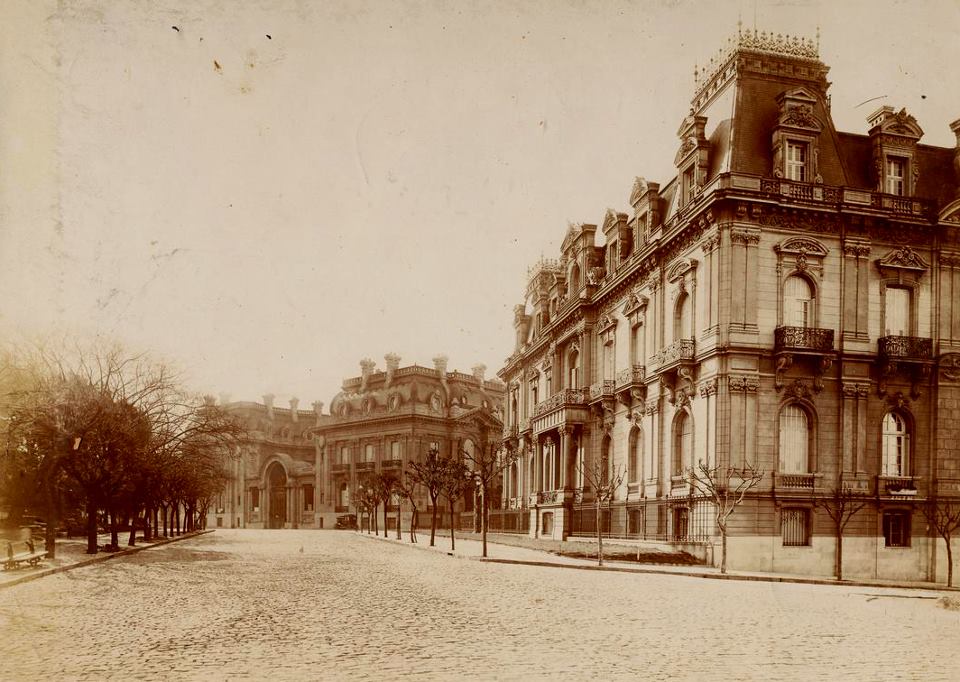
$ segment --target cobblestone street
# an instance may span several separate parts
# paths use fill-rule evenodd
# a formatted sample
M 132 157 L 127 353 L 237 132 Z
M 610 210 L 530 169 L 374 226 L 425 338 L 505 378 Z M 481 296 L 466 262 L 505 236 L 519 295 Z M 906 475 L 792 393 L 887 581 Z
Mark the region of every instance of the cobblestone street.
M 483 563 L 381 542 L 347 531 L 221 531 L 0 590 L 0 679 L 391 679 L 402 676 L 420 679 L 530 679 L 565 674 L 565 679 L 714 679 L 743 680 L 878 679 L 955 680 L 960 678 L 960 613 L 939 608 L 933 594 L 892 589 L 717 581 L 665 575 L 640 575 Z

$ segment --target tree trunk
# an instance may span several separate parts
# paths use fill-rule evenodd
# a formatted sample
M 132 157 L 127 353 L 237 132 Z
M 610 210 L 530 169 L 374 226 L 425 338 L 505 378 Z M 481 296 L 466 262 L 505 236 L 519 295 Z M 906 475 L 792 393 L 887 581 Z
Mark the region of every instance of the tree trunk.
M 128 546 L 135 546 L 136 542 L 136 531 L 137 523 L 139 516 L 139 512 L 130 518 L 130 532 L 128 540 Z
M 384 534 L 384 537 L 387 538 L 388 536 L 388 511 L 389 505 L 387 501 L 385 501 L 383 507 Z
M 418 525 L 419 519 L 418 517 L 419 513 L 418 508 L 414 505 L 413 507 L 411 521 L 411 526 L 410 530 L 411 534 L 411 542 L 414 543 L 418 542 L 416 533 Z
M 50 559 L 55 559 L 56 541 L 56 534 L 59 523 L 58 502 L 54 482 L 47 479 L 44 483 L 44 488 L 46 508 L 45 548 Z
M 87 506 L 87 554 L 96 554 L 98 547 L 97 518 L 97 508 L 96 503 L 92 501 L 88 501 Z
M 450 510 L 450 529 L 451 547 L 451 551 L 455 551 L 455 532 L 454 511 L 454 502 L 452 499 L 449 504 Z
M 431 547 L 435 546 L 435 533 L 437 525 L 437 499 L 432 497 L 432 511 L 431 528 L 430 545 Z
M 401 529 L 401 506 L 398 501 L 396 516 L 396 540 L 402 540 Z
M 842 529 L 838 523 L 836 531 L 836 550 L 835 555 L 836 559 L 835 570 L 835 576 L 838 581 L 842 579 L 842 556 L 843 536 Z
M 945 540 L 947 556 L 947 586 L 952 588 L 953 570 L 952 550 L 951 543 L 951 533 L 944 533 L 943 536 Z
M 119 525 L 116 511 L 112 509 L 109 513 L 111 538 L 110 543 L 111 549 L 115 550 L 119 548 Z
M 480 525 L 482 541 L 482 557 L 487 558 L 487 500 L 486 487 L 482 486 L 480 493 L 480 510 L 481 516 L 480 521 Z
M 599 501 L 596 504 L 596 528 L 598 544 L 598 565 L 603 567 L 603 549 L 602 540 L 601 517 L 601 505 Z
M 721 573 L 725 574 L 727 570 L 727 536 L 726 525 L 720 527 L 722 543 Z
M 144 541 L 150 542 L 152 538 L 152 526 L 151 522 L 152 516 L 152 509 L 148 507 L 144 509 Z

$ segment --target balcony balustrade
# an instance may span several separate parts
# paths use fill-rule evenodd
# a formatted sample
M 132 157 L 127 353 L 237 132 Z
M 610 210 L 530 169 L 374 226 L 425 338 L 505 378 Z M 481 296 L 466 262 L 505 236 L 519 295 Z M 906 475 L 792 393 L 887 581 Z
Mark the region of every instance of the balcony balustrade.
M 775 351 L 795 351 L 832 352 L 834 348 L 834 329 L 829 329 L 806 327 L 783 326 L 775 328 Z
M 653 358 L 654 364 L 663 367 L 682 361 L 690 361 L 694 360 L 695 354 L 695 344 L 693 339 L 679 339 L 656 353 Z
M 531 428 L 531 420 L 528 418 L 520 420 L 518 428 L 520 433 L 528 432 Z
M 335 463 L 331 465 L 331 472 L 334 473 L 347 472 L 350 468 L 350 463 Z
M 362 462 L 357 462 L 354 468 L 358 471 L 370 471 L 374 470 L 375 466 L 375 462 L 369 461 L 364 461 Z
M 815 475 L 811 473 L 798 473 L 786 474 L 777 472 L 774 477 L 775 485 L 777 489 L 788 489 L 813 492 L 815 485 Z
M 402 467 L 402 459 L 388 459 L 381 462 L 381 469 L 394 469 Z
M 617 388 L 634 384 L 642 384 L 645 378 L 645 367 L 642 365 L 633 365 L 617 372 L 615 383 Z
M 877 477 L 877 491 L 878 495 L 908 496 L 917 496 L 917 490 L 914 477 L 904 476 L 893 476 L 881 475 Z
M 581 405 L 586 402 L 583 389 L 571 389 L 567 388 L 557 393 L 536 405 L 534 411 L 535 417 L 552 411 L 566 405 Z
M 878 342 L 878 351 L 880 356 L 889 360 L 903 360 L 928 361 L 933 359 L 933 346 L 932 339 L 907 336 L 886 336 L 880 338 Z
M 615 382 L 612 380 L 604 380 L 594 383 L 590 388 L 590 400 L 593 401 L 614 396 Z
M 504 439 L 516 438 L 518 434 L 518 426 L 516 423 L 504 425 L 503 434 Z

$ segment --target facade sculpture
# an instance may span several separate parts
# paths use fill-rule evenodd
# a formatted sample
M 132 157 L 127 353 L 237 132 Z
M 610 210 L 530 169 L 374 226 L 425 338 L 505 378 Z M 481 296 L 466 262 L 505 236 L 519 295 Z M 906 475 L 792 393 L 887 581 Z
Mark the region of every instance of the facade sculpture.
M 528 510 L 530 534 L 560 539 L 593 533 L 592 506 L 582 471 L 599 460 L 627 470 L 626 480 L 602 521 L 612 535 L 685 545 L 709 558 L 718 540 L 712 509 L 690 487 L 689 470 L 700 462 L 734 468 L 748 462 L 766 474 L 730 520 L 730 568 L 831 575 L 835 544 L 833 527 L 818 509 L 834 490 L 855 490 L 868 502 L 844 532 L 844 576 L 928 580 L 945 575 L 945 553 L 920 510 L 932 500 L 960 496 L 960 157 L 960 120 L 950 125 L 959 140 L 953 149 L 924 145 L 922 129 L 910 114 L 884 106 L 869 117 L 865 135 L 836 131 L 831 116 L 826 67 L 813 41 L 752 33 L 736 36 L 708 73 L 698 74 L 689 116 L 680 125 L 675 177 L 662 185 L 637 177 L 630 196 L 631 214 L 607 210 L 601 225 L 571 224 L 557 260 L 543 260 L 530 270 L 524 302 L 514 308 L 515 350 L 498 374 L 507 385 L 504 437 L 527 455 L 504 476 L 505 507 Z

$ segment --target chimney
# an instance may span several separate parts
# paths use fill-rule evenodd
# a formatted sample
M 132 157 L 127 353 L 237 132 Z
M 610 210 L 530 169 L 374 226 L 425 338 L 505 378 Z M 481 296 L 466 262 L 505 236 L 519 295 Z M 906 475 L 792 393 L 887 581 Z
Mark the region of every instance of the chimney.
M 229 393 L 221 392 L 219 395 L 219 400 L 221 407 L 230 403 L 231 396 Z
M 291 397 L 289 401 L 290 408 L 291 414 L 291 418 L 293 422 L 297 422 L 298 418 L 297 410 L 299 403 L 299 399 L 296 397 Z
M 442 379 L 446 379 L 446 375 L 448 360 L 448 356 L 440 354 L 433 358 L 435 369 Z
M 398 370 L 401 357 L 394 353 L 389 353 L 384 356 L 384 358 L 386 365 L 386 371 L 385 388 L 389 388 L 392 382 L 394 373 Z
M 479 384 L 483 385 L 486 367 L 483 363 L 472 366 L 472 372 L 474 377 Z
M 366 390 L 370 374 L 374 371 L 376 364 L 373 360 L 367 358 L 360 360 L 361 372 L 361 384 L 360 391 L 362 392 Z
M 314 401 L 312 404 L 313 409 L 316 416 L 317 424 L 318 426 L 320 423 L 322 418 L 322 414 L 324 403 L 321 401 Z
M 265 404 L 268 419 L 272 420 L 274 418 L 273 405 L 274 398 L 275 398 L 274 394 L 269 393 L 262 396 L 264 406 Z

